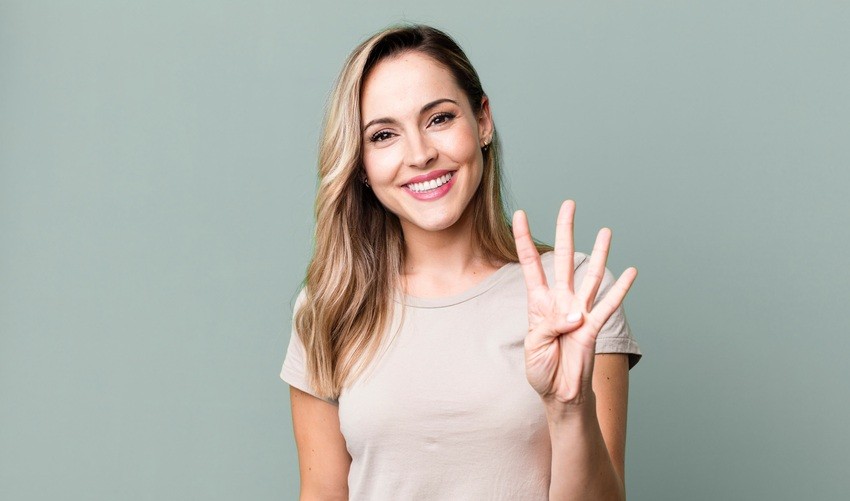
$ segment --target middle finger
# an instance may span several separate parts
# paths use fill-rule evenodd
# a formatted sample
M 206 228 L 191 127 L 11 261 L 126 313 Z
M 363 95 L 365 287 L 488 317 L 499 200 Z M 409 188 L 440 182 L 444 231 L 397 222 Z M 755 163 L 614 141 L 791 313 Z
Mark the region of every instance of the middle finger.
M 573 292 L 574 282 L 574 239 L 573 235 L 574 227 L 575 202 L 571 200 L 566 200 L 561 205 L 557 219 L 554 252 L 555 289 L 561 298 L 569 299 Z

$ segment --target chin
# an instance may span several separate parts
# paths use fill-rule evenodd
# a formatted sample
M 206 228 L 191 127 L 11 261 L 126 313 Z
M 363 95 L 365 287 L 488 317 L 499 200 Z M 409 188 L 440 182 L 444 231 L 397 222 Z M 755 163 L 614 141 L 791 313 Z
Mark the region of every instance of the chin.
M 441 215 L 440 217 L 428 218 L 405 219 L 407 224 L 422 230 L 436 232 L 448 229 L 455 225 L 460 219 L 459 215 Z

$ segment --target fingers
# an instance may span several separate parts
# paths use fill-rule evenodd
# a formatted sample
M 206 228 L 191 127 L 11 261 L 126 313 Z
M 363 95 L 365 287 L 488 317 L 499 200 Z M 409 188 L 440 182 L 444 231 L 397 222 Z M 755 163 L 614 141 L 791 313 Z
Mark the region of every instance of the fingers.
M 588 316 L 588 321 L 594 328 L 597 333 L 621 304 L 623 300 L 637 276 L 637 268 L 631 267 L 624 271 L 615 283 L 611 287 L 606 294 L 593 309 Z
M 562 297 L 567 297 L 567 294 L 572 294 L 574 285 L 574 218 L 576 203 L 571 200 L 567 200 L 562 203 L 557 219 L 554 255 L 555 291 Z
M 512 227 L 518 256 L 526 283 L 528 292 L 541 287 L 548 288 L 548 285 L 538 252 L 531 237 L 526 214 L 522 210 L 518 210 L 514 213 Z
M 607 228 L 602 228 L 598 233 L 591 256 L 586 275 L 582 282 L 582 287 L 579 296 L 583 302 L 585 300 L 586 311 L 591 311 L 595 298 L 604 275 L 611 239 L 611 230 Z

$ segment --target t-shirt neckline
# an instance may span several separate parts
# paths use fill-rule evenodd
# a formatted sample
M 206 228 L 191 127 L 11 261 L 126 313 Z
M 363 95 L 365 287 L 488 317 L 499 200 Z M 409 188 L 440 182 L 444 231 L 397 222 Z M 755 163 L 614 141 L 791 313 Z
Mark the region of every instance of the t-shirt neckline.
M 487 277 L 473 286 L 462 292 L 454 295 L 430 298 L 420 297 L 401 293 L 397 291 L 393 298 L 396 303 L 401 303 L 403 302 L 409 306 L 421 308 L 437 308 L 450 306 L 462 303 L 481 295 L 493 287 L 512 271 L 516 269 L 520 266 L 518 262 L 509 262 L 504 265 Z M 543 260 L 548 252 L 541 255 Z
M 504 265 L 488 276 L 471 287 L 457 294 L 439 297 L 421 297 L 404 294 L 397 291 L 394 297 L 394 301 L 398 303 L 402 303 L 401 296 L 405 305 L 422 308 L 435 308 L 451 306 L 467 301 L 484 293 L 498 283 L 508 272 L 520 263 L 510 262 Z

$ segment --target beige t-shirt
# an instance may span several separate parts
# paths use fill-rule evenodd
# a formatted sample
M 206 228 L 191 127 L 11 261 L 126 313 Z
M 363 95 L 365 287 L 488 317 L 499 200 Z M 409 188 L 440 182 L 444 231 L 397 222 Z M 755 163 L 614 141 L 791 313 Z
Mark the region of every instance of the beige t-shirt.
M 548 500 L 551 457 L 551 445 L 542 401 L 526 380 L 524 365 L 524 340 L 528 326 L 526 287 L 519 263 L 509 263 L 464 293 L 442 298 L 403 297 L 409 306 L 398 334 L 386 337 L 378 358 L 355 383 L 343 389 L 338 400 L 328 400 L 338 405 L 340 427 L 352 460 L 348 479 L 350 500 L 414 499 L 421 500 Z M 642 356 L 620 306 L 604 326 L 597 338 L 596 353 L 628 353 L 632 367 Z M 293 330 L 280 377 L 291 385 L 312 394 L 304 369 L 304 347 Z M 575 252 L 575 287 L 578 291 L 589 265 L 589 255 Z M 550 285 L 554 285 L 553 252 L 540 256 Z M 608 269 L 595 299 L 599 300 L 615 281 Z M 402 297 L 397 296 L 390 334 L 397 330 Z M 296 310 L 304 298 L 303 290 L 295 306 Z

